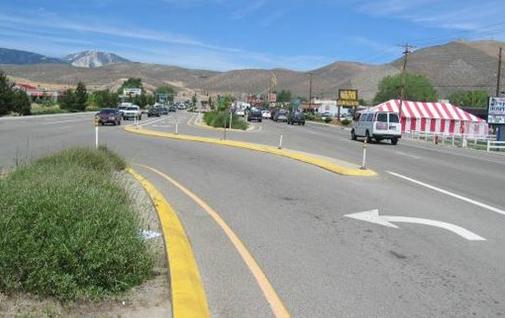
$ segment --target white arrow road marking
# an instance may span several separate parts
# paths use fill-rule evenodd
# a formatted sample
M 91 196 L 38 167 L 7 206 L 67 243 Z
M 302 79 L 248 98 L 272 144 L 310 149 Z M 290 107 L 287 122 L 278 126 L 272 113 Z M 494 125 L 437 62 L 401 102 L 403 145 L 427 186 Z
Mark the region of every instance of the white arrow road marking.
M 461 200 L 489 210 L 500 214 L 505 215 L 505 211 L 483 203 L 479 202 L 463 196 L 448 191 L 428 184 L 402 175 L 391 171 L 386 172 L 397 177 L 411 182 L 425 187 L 433 190 Z
M 368 211 L 351 214 L 343 215 L 346 217 L 381 225 L 394 228 L 398 228 L 399 227 L 391 222 L 400 223 L 412 223 L 417 224 L 428 225 L 444 229 L 452 232 L 468 240 L 473 241 L 485 241 L 486 239 L 478 235 L 459 226 L 449 223 L 434 220 L 419 218 L 412 217 L 392 216 L 380 216 L 379 211 L 377 209 Z

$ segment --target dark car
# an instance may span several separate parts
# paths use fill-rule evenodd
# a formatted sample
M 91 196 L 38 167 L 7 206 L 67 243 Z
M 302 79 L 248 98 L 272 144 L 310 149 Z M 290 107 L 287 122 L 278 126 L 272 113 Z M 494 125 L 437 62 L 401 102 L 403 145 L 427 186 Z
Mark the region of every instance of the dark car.
M 305 125 L 305 117 L 303 112 L 290 112 L 288 116 L 287 123 L 292 125 L 296 124 L 301 125 Z
M 177 107 L 175 105 L 171 105 L 168 109 L 168 112 L 175 112 L 177 111 Z
M 261 110 L 256 108 L 253 108 L 248 112 L 247 121 L 251 121 L 256 120 L 254 121 L 262 122 L 262 114 Z
M 273 120 L 277 122 L 278 121 L 287 121 L 288 117 L 286 116 L 288 115 L 287 110 L 283 109 L 279 109 L 281 110 L 276 111 L 274 115 Z
M 147 113 L 148 117 L 154 117 L 152 116 L 159 117 L 161 116 L 161 111 L 159 107 L 152 107 L 150 108 L 149 108 Z
M 169 111 L 167 107 L 163 106 L 161 107 L 159 107 L 160 113 L 160 115 L 167 115 Z
M 117 109 L 113 108 L 104 108 L 99 111 L 95 116 L 96 120 L 97 121 L 99 125 L 104 125 L 110 123 L 114 125 L 120 125 L 121 123 L 121 115 L 119 111 Z

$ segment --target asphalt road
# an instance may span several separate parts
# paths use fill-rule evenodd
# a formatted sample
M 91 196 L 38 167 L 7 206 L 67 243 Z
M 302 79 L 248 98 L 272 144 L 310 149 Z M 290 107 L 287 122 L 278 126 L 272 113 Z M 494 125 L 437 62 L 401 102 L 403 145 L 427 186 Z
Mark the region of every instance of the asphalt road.
M 215 209 L 250 251 L 293 317 L 496 317 L 505 316 L 505 215 L 501 213 L 505 208 L 505 157 L 402 140 L 398 146 L 368 145 L 368 165 L 380 174 L 377 178 L 343 177 L 297 161 L 261 153 L 215 145 L 168 140 L 125 133 L 120 127 L 100 127 L 100 141 L 125 157 L 131 164 L 140 163 L 159 170 L 181 183 Z M 161 190 L 179 213 L 193 245 L 213 317 L 274 317 L 266 298 L 253 276 L 223 231 L 209 215 L 179 190 L 151 170 L 134 166 Z M 94 146 L 94 131 L 90 115 L 9 120 L 0 119 L 0 166 L 13 167 L 19 159 L 29 160 L 71 145 Z M 228 138 L 275 145 L 282 133 L 285 147 L 360 163 L 362 143 L 349 141 L 348 131 L 312 124 L 301 127 L 264 121 L 257 130 L 250 132 L 230 132 Z M 484 241 L 471 241 L 447 229 L 425 224 L 395 223 L 398 229 L 349 218 L 344 215 L 375 209 L 382 215 L 428 219 L 456 225 L 483 237 Z M 179 133 L 221 137 L 222 132 L 186 125 L 193 114 L 178 112 L 144 128 L 174 131 L 177 116 Z

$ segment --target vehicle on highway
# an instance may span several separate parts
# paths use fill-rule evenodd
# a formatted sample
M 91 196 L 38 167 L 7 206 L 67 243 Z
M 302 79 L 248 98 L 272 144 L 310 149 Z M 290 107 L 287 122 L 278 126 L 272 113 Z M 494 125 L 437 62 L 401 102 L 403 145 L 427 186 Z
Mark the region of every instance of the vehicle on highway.
M 122 115 L 124 120 L 134 119 L 141 120 L 142 116 L 142 112 L 139 106 L 133 105 L 135 106 L 130 106 L 128 107 L 124 110 Z
M 301 125 L 305 125 L 305 116 L 303 112 L 297 111 L 295 112 L 290 112 L 288 115 L 287 123 L 292 125 L 296 124 Z
M 117 109 L 113 108 L 104 108 L 99 111 L 95 116 L 95 118 L 98 124 L 103 126 L 104 125 L 110 123 L 114 125 L 120 125 L 121 123 L 121 114 Z
M 254 121 L 262 122 L 263 117 L 262 111 L 256 108 L 251 108 L 251 109 L 248 113 L 247 117 L 247 121 L 251 121 L 256 120 Z
M 163 106 L 162 106 L 158 109 L 160 109 L 160 114 L 163 115 L 167 115 L 169 111 L 168 108 L 169 107 Z
M 168 112 L 175 112 L 177 111 L 177 107 L 174 105 L 172 105 L 168 107 Z
M 263 110 L 262 113 L 262 118 L 265 119 L 271 119 L 271 112 L 268 110 Z
M 273 117 L 273 120 L 277 122 L 280 121 L 286 122 L 288 118 L 288 111 L 284 109 L 278 109 L 280 110 L 276 111 Z
M 161 111 L 159 107 L 151 107 L 148 109 L 147 116 L 150 117 L 160 117 L 161 115 Z
M 352 140 L 356 140 L 359 137 L 364 137 L 367 142 L 371 142 L 374 140 L 378 142 L 382 140 L 390 140 L 392 145 L 396 145 L 401 137 L 401 125 L 399 119 L 398 113 L 394 112 L 364 112 L 359 115 L 358 120 L 354 122 L 351 132 L 351 136 Z

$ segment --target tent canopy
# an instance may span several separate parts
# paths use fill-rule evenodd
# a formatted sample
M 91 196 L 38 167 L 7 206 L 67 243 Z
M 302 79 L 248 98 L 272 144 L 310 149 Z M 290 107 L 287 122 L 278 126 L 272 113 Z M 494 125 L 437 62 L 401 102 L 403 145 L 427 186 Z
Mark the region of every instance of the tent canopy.
M 402 111 L 401 113 L 402 117 L 412 119 L 432 119 L 453 120 L 469 122 L 485 122 L 485 121 L 449 103 L 420 102 L 406 101 L 404 99 L 402 106 Z M 371 109 L 373 111 L 388 111 L 399 112 L 400 104 L 400 100 L 391 100 L 376 106 Z

